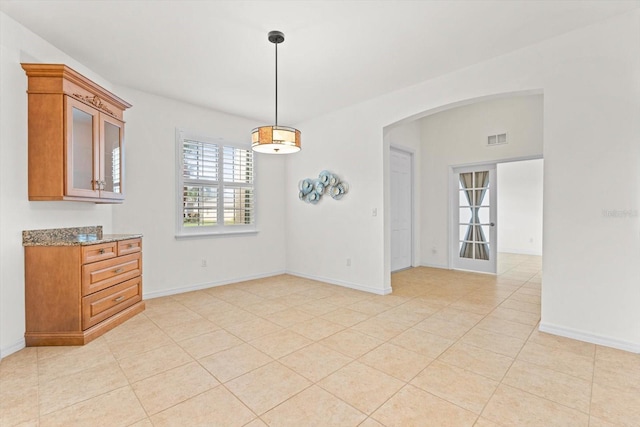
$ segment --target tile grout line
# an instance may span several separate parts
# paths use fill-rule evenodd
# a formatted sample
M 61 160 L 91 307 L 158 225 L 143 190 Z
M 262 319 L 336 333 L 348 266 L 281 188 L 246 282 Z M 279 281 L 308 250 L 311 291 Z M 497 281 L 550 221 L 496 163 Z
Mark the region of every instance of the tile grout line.
M 537 324 L 530 332 L 527 338 L 522 345 L 520 349 L 513 359 L 513 360 L 503 375 L 498 384 L 484 404 L 482 409 L 480 412 L 478 419 L 479 420 L 483 415 L 489 402 L 492 400 L 495 395 L 495 393 L 498 389 L 503 383 L 504 379 L 508 373 L 511 369 L 517 358 L 528 341 L 536 329 Z M 513 292 L 510 296 L 514 293 L 521 289 L 527 282 L 526 281 Z M 489 316 L 495 309 L 493 309 L 485 318 Z M 494 420 L 490 420 L 497 424 L 501 424 Z M 495 307 L 498 308 L 502 303 Z
M 591 415 L 593 400 L 593 391 L 594 387 L 596 370 L 598 347 L 596 344 L 594 348 L 593 363 L 593 369 L 591 383 L 589 401 L 589 405 L 588 424 L 591 425 L 591 421 L 592 415 Z
M 355 362 L 364 363 L 360 360 L 365 356 L 377 350 L 381 346 L 386 344 L 395 345 L 391 341 L 406 331 L 413 329 L 419 330 L 416 326 L 420 323 L 432 317 L 446 308 L 452 308 L 464 313 L 475 313 L 464 308 L 459 308 L 451 307 L 456 302 L 477 294 L 482 295 L 479 291 L 481 285 L 474 282 L 470 286 L 474 289 L 462 294 L 457 294 L 454 300 L 441 307 L 436 311 L 430 314 L 418 322 L 409 325 L 409 321 L 402 326 L 403 331 L 388 338 L 380 338 L 380 336 L 351 329 L 356 326 L 383 314 L 391 311 L 413 301 L 424 300 L 425 294 L 416 294 L 409 296 L 402 296 L 402 298 L 407 298 L 407 300 L 398 304 L 390 305 L 382 311 L 373 314 L 358 312 L 368 316 L 367 319 L 359 321 L 349 326 L 341 325 L 342 329 L 320 339 L 310 338 L 291 329 L 294 326 L 304 322 L 298 322 L 285 327 L 280 326 L 285 330 L 302 336 L 311 341 L 309 343 L 295 350 L 277 358 L 270 357 L 272 361 L 275 361 L 285 368 L 304 378 L 310 382 L 308 386 L 266 411 L 265 413 L 283 404 L 295 396 L 316 385 L 329 393 L 352 408 L 353 406 L 327 390 L 323 389 L 318 383 L 327 377 L 332 375 L 339 370 Z M 326 375 L 318 381 L 315 381 L 305 377 L 294 369 L 287 366 L 282 362 L 283 358 L 291 354 L 306 348 L 314 344 L 323 345 L 321 341 L 342 332 L 350 330 L 381 341 L 381 343 L 368 350 L 363 354 L 355 358 L 345 354 L 351 360 L 348 363 Z M 403 383 L 399 390 L 394 393 L 380 405 L 373 410 L 370 415 L 366 415 L 364 422 L 370 418 L 373 420 L 372 415 L 403 389 L 410 385 L 438 398 L 467 411 L 469 410 L 458 405 L 448 400 L 412 384 L 411 383 L 415 378 L 431 366 L 437 360 L 453 346 L 461 341 L 475 330 L 481 330 L 490 332 L 498 335 L 521 340 L 521 338 L 504 333 L 501 331 L 483 328 L 479 326 L 481 322 L 489 317 L 494 313 L 496 309 L 503 307 L 504 303 L 510 300 L 521 290 L 525 288 L 535 289 L 541 285 L 533 281 L 537 274 L 534 274 L 530 279 L 522 281 L 520 286 L 515 289 L 510 291 L 506 297 L 501 297 L 501 302 L 486 313 L 482 313 L 482 317 L 471 326 L 458 338 L 452 339 L 452 343 L 448 346 L 427 364 L 424 368 L 407 380 L 403 380 L 393 375 L 380 370 L 376 366 L 364 365 L 390 376 Z M 480 419 L 485 411 L 488 404 L 495 395 L 497 389 L 501 386 L 512 387 L 505 383 L 505 379 L 522 353 L 526 345 L 530 343 L 560 351 L 560 349 L 578 356 L 583 356 L 579 353 L 571 350 L 567 350 L 563 347 L 551 345 L 545 342 L 536 342 L 532 341 L 539 325 L 539 320 L 537 325 L 533 326 L 514 357 L 509 356 L 512 360 L 501 379 L 497 381 L 498 385 L 489 398 L 484 404 L 481 412 L 477 415 L 474 411 L 470 411 L 476 415 L 475 424 Z M 233 333 L 226 329 L 228 326 L 223 327 L 192 309 L 189 305 L 185 305 L 182 301 L 173 300 L 173 302 L 190 311 L 195 313 L 198 317 L 210 322 L 221 330 L 239 339 L 242 344 L 235 345 L 229 348 L 234 348 L 240 345 L 249 344 L 258 351 L 264 353 L 260 349 L 254 346 L 248 341 Z M 593 400 L 593 390 L 595 382 L 595 371 L 597 363 L 597 355 L 598 347 L 595 346 L 593 352 L 591 380 L 591 393 L 589 401 L 589 410 L 586 414 L 589 419 L 591 418 L 591 408 Z M 164 328 L 158 323 L 151 318 L 145 315 L 149 321 L 171 340 L 171 344 L 167 344 L 146 350 L 139 354 L 144 354 L 148 352 L 156 350 L 169 345 L 176 345 L 182 349 L 180 342 L 168 335 Z M 315 319 L 322 319 L 328 313 L 319 314 L 308 312 L 304 310 L 299 310 L 298 307 L 302 305 L 310 304 L 329 297 L 323 297 L 319 298 L 314 298 L 307 302 L 299 304 L 291 305 L 281 311 L 292 309 L 303 311 L 312 317 L 305 322 Z M 532 393 L 517 386 L 513 387 L 523 392 L 533 397 L 541 399 L 569 409 L 585 413 L 565 404 L 557 402 L 554 400 Z M 219 384 L 207 390 L 185 399 L 185 401 L 211 390 L 221 385 L 235 397 L 245 406 L 247 405 L 229 390 L 214 374 L 207 370 L 210 375 L 217 380 Z M 250 313 L 258 318 L 268 321 L 268 315 L 257 314 L 244 308 L 246 306 L 240 306 L 236 303 L 220 299 L 220 300 L 246 312 Z M 127 380 L 128 385 L 131 386 L 132 384 L 128 377 L 124 373 L 122 366 L 119 359 L 115 358 L 115 354 L 113 354 L 112 346 L 105 339 L 105 344 L 118 364 L 119 369 Z M 36 357 L 36 365 L 38 393 L 38 404 L 40 400 L 40 385 L 41 379 L 39 374 L 40 362 L 40 358 Z M 556 369 L 547 367 L 533 362 L 523 361 L 555 372 L 575 378 L 583 379 L 571 374 L 567 374 Z M 197 359 L 187 352 L 190 358 L 197 363 L 201 367 L 206 370 L 200 361 L 203 358 Z M 335 309 L 352 309 L 348 307 L 359 303 L 356 302 L 345 305 L 340 305 Z M 498 318 L 497 319 L 507 322 L 511 322 L 529 326 L 531 326 L 520 322 L 507 319 Z M 260 368 L 255 368 L 227 381 L 229 381 Z M 249 408 L 248 409 L 258 418 L 253 418 L 263 421 L 262 418 Z M 402 348 L 408 351 L 418 354 L 414 349 L 410 349 L 400 346 Z M 301 294 L 299 290 L 288 295 L 298 295 L 307 296 Z M 373 300 L 375 296 L 362 299 L 359 301 Z M 114 391 L 110 390 L 92 398 L 98 397 Z M 463 277 L 454 280 L 454 282 L 467 280 Z M 215 351 L 212 355 L 228 350 L 226 349 Z M 138 401 L 150 420 L 150 417 L 140 402 L 138 397 Z M 513 309 L 509 309 L 524 313 L 529 313 L 526 311 Z M 38 409 L 38 421 L 42 420 Z M 79 403 L 77 402 L 62 409 L 64 409 Z M 183 401 L 170 406 L 172 407 L 184 402 Z M 270 335 L 266 334 L 255 338 L 254 339 Z M 528 295 L 534 295 L 534 293 L 522 293 Z M 445 321 L 455 323 L 457 322 L 443 319 Z M 474 344 L 466 344 L 472 347 L 476 347 Z M 421 331 L 430 334 L 432 333 L 428 331 Z M 239 323 L 231 323 L 232 326 Z M 484 350 L 493 352 L 492 350 L 484 349 Z M 170 408 L 164 408 L 161 412 Z M 199 334 L 193 338 L 203 335 Z M 343 354 L 342 352 L 338 351 L 338 353 Z M 462 370 L 467 371 L 464 367 Z M 537 285 L 535 286 L 527 286 L 529 285 Z M 433 280 L 438 280 L 437 277 Z M 439 362 L 447 364 L 446 362 Z M 392 321 L 388 319 L 386 321 Z M 432 335 L 439 336 L 437 334 Z M 446 337 L 440 337 L 447 339 Z M 208 357 L 209 355 L 202 357 Z

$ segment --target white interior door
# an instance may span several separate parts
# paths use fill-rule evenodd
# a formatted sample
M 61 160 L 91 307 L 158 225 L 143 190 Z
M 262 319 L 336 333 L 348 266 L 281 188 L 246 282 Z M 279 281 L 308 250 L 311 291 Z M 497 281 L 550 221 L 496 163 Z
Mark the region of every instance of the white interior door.
M 413 171 L 413 155 L 409 152 L 393 148 L 390 152 L 390 185 L 391 207 L 390 211 L 391 217 L 391 272 L 411 267 L 413 254 L 412 232 L 413 224 L 413 193 L 412 189 Z
M 453 226 L 451 234 L 452 264 L 454 269 L 468 270 L 496 274 L 497 243 L 496 200 L 496 164 L 453 169 L 452 186 L 452 222 Z

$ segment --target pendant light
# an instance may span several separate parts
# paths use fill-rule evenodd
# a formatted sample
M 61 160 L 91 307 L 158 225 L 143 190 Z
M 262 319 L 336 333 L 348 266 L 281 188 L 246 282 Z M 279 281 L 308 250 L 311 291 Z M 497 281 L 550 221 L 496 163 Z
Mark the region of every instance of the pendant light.
M 294 128 L 278 125 L 278 85 L 277 72 L 278 68 L 277 57 L 277 50 L 278 44 L 284 42 L 284 34 L 279 31 L 272 31 L 268 33 L 268 40 L 275 45 L 275 60 L 276 64 L 275 71 L 275 125 L 271 126 L 264 126 L 253 129 L 252 134 L 252 150 L 260 153 L 281 154 L 286 154 L 298 152 L 301 148 L 301 132 Z

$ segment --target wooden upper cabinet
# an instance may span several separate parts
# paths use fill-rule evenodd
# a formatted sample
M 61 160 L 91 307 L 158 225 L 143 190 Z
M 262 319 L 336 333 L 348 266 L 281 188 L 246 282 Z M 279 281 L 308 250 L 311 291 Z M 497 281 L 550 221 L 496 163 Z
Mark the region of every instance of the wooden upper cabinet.
M 123 112 L 131 105 L 65 65 L 59 64 L 23 64 L 21 64 L 28 77 L 28 185 L 29 200 L 60 200 L 87 201 L 99 203 L 121 203 L 124 198 L 124 129 Z

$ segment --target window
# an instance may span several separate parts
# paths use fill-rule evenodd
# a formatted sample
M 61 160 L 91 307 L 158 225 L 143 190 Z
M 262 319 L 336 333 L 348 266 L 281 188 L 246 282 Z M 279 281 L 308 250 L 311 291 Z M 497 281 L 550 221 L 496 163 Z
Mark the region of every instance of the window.
M 216 139 L 197 136 L 181 130 L 177 130 L 177 147 L 179 163 L 177 201 L 178 209 L 177 236 L 216 234 L 224 234 L 255 231 L 255 211 L 253 151 Z

